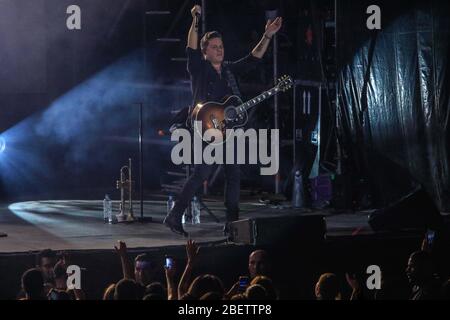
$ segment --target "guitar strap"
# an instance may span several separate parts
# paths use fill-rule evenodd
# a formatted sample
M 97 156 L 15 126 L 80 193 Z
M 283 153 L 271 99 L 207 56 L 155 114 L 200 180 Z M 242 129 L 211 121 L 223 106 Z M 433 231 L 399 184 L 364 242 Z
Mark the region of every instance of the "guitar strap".
M 192 105 L 190 105 L 187 111 L 187 115 L 186 117 L 185 124 L 186 128 L 192 131 L 193 127 L 192 129 L 191 119 L 192 111 L 194 110 L 194 106 Z
M 238 87 L 237 82 L 235 77 L 228 66 L 228 63 L 225 63 L 224 66 L 227 81 L 230 88 L 232 89 L 233 95 L 235 95 L 239 97 L 241 97 L 241 95 Z

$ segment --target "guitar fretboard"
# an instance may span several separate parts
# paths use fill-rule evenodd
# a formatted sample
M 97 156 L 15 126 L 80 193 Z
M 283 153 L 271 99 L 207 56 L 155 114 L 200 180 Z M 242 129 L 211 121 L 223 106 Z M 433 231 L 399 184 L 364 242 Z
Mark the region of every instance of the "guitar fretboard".
M 277 86 L 273 88 L 264 92 L 261 94 L 240 105 L 236 108 L 238 112 L 242 113 L 248 110 L 263 101 L 273 96 L 278 92 L 280 91 L 280 90 Z

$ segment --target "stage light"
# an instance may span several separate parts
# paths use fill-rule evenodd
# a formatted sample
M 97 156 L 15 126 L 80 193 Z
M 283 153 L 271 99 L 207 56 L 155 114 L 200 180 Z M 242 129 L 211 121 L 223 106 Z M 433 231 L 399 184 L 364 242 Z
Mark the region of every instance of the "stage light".
M 4 138 L 2 137 L 0 137 L 0 153 L 3 153 L 5 151 L 6 147 L 6 142 Z

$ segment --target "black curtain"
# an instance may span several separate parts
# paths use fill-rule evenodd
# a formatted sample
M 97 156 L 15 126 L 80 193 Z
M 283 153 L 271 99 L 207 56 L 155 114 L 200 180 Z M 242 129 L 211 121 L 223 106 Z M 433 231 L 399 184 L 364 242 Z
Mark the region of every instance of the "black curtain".
M 352 177 L 354 186 L 358 183 L 371 197 L 373 206 L 387 205 L 411 190 L 417 184 L 422 184 L 433 197 L 439 208 L 444 211 L 450 210 L 449 140 L 449 97 L 450 81 L 449 58 L 450 2 L 442 0 L 394 1 L 390 0 L 370 1 L 337 0 L 338 104 L 338 136 L 343 156 L 343 172 Z M 366 21 L 369 16 L 365 10 L 374 3 L 381 8 L 381 30 L 367 30 Z

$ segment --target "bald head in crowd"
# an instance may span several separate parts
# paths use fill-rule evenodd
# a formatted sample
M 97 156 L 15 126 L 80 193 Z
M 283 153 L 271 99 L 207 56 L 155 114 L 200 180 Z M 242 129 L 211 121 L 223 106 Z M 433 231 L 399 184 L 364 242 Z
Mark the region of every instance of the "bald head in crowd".
M 264 250 L 255 250 L 250 254 L 249 259 L 248 267 L 250 276 L 253 280 L 256 276 L 269 276 L 271 269 L 269 257 L 268 253 Z

